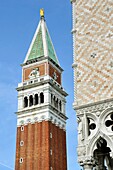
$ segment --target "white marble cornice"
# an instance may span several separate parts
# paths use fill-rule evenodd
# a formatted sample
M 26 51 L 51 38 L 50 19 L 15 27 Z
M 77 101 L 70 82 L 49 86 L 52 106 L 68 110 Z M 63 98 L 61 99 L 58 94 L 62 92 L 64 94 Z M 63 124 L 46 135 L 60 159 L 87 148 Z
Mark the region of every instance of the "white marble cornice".
M 93 103 L 85 105 L 79 106 L 74 106 L 74 108 L 77 114 L 78 115 L 86 113 L 89 113 L 100 112 L 106 109 L 113 107 L 113 99 L 107 99 L 109 100 L 105 100 Z

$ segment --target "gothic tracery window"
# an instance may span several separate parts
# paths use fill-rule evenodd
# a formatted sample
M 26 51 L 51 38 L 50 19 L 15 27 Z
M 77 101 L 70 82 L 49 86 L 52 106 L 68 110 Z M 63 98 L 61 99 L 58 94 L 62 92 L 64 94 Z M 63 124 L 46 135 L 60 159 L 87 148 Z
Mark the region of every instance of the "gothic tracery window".
M 107 119 L 105 123 L 106 127 L 112 128 L 111 129 L 113 132 L 113 111 L 110 115 L 109 119 L 108 120 Z
M 110 156 L 111 149 L 107 146 L 107 142 L 104 138 L 100 137 L 97 141 L 96 146 L 97 146 L 97 150 L 96 148 L 94 152 L 95 164 L 96 162 L 95 167 L 95 169 L 104 170 L 110 169 L 108 170 L 112 169 L 112 158 Z
M 90 135 L 93 130 L 95 130 L 96 126 L 95 122 L 92 120 L 94 119 L 88 118 L 88 125 L 89 129 L 88 134 Z

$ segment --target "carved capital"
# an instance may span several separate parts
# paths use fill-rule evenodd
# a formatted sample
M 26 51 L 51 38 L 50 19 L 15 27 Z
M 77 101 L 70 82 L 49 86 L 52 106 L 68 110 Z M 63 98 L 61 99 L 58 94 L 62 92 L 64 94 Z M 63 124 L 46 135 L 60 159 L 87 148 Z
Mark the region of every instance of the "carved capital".
M 95 161 L 93 157 L 89 156 L 86 156 L 79 158 L 78 161 L 81 166 L 86 166 L 86 165 L 94 167 L 93 166 L 95 165 Z
M 85 156 L 86 154 L 86 150 L 85 146 L 81 146 L 77 148 L 78 157 Z

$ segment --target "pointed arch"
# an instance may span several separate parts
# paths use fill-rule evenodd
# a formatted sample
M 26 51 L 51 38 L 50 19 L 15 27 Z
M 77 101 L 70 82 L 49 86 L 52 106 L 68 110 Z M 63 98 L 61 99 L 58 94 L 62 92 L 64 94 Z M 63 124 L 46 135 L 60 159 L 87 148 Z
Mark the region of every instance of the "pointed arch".
M 105 117 L 113 111 L 113 107 L 109 108 L 108 108 L 104 110 L 101 114 L 99 119 L 101 120 L 105 119 Z
M 89 155 L 93 156 L 93 153 L 96 148 L 97 148 L 96 144 L 99 138 L 101 137 L 106 140 L 107 144 L 107 145 L 111 150 L 113 153 L 113 149 L 112 140 L 108 137 L 110 136 L 108 136 L 101 131 L 98 131 L 94 137 L 92 138 L 88 144 L 87 151 L 87 155 Z

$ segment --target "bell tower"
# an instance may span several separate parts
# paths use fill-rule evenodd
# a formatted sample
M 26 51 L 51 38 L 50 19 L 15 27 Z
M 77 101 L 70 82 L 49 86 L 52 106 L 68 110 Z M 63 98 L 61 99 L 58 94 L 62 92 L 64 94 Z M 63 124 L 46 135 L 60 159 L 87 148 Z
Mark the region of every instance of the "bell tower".
M 62 72 L 63 70 L 60 65 L 52 43 L 46 24 L 44 15 L 44 11 L 42 8 L 40 11 L 40 20 L 34 36 L 25 59 L 22 65 L 22 82 L 18 84 L 17 90 L 18 92 L 18 100 L 17 123 L 17 130 L 16 153 L 16 157 L 15 170 L 67 170 L 66 149 L 66 122 L 67 118 L 65 112 L 66 97 L 67 95 L 62 86 Z
M 78 124 L 78 146 L 77 150 L 78 154 L 78 163 L 82 166 L 84 170 L 103 170 L 107 169 L 112 170 L 113 168 L 113 0 L 71 0 L 72 4 L 73 12 L 73 27 L 72 31 L 73 37 L 73 52 L 74 56 L 73 60 L 74 78 L 74 102 L 73 106 L 76 112 Z

